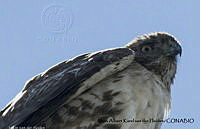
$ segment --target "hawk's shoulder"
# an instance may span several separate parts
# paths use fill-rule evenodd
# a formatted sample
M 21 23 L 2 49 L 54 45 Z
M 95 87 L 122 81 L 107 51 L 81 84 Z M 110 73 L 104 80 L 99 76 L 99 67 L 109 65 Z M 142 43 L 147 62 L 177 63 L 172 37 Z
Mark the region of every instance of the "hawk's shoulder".
M 45 117 L 49 115 L 55 111 L 63 102 L 67 100 L 69 101 L 83 92 L 87 89 L 91 87 L 96 83 L 109 76 L 126 68 L 134 59 L 134 53 L 131 49 L 125 48 L 117 48 L 113 49 L 110 49 L 89 54 L 85 54 L 63 62 L 56 65 L 52 67 L 46 71 L 36 76 L 30 80 L 26 83 L 24 88 L 8 105 L 1 113 L 1 117 L 0 121 L 2 128 L 15 125 L 31 123 L 33 125 Z M 39 114 L 43 117 L 38 117 L 37 114 Z

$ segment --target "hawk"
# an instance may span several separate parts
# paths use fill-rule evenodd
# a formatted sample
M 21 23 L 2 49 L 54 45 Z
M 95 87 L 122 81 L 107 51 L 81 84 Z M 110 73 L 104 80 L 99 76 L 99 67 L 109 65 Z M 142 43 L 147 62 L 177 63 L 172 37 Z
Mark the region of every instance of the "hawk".
M 21 91 L 0 113 L 0 129 L 6 129 L 16 127 L 21 127 L 26 128 L 30 127 L 34 128 L 39 127 L 47 129 L 160 129 L 162 122 L 150 122 L 150 120 L 161 120 L 165 118 L 169 112 L 170 108 L 170 89 L 176 74 L 177 64 L 177 58 L 179 54 L 181 56 L 182 49 L 178 41 L 170 34 L 163 32 L 157 32 L 140 36 L 134 39 L 124 47 L 109 49 L 92 53 L 84 54 L 60 63 L 37 75 L 28 81 L 26 83 L 24 87 Z

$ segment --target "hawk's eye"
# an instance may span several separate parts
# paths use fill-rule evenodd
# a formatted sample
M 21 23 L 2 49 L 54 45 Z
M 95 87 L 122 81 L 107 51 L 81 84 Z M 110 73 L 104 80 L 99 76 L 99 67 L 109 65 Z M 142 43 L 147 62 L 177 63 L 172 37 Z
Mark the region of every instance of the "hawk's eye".
M 151 51 L 153 49 L 149 46 L 143 46 L 141 50 L 142 50 L 142 52 L 146 53 Z

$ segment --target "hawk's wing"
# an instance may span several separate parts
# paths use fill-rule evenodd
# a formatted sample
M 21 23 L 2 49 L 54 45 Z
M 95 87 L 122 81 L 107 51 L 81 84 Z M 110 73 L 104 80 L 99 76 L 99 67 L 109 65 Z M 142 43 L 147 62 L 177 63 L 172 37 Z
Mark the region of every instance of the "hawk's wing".
M 32 126 L 37 124 L 41 120 L 52 114 L 59 107 L 66 101 L 69 101 L 94 85 L 103 79 L 109 76 L 126 68 L 134 59 L 134 53 L 131 49 L 125 48 L 117 48 L 115 49 L 110 49 L 89 54 L 85 54 L 63 62 L 56 65 L 44 72 L 34 77 L 26 83 L 23 89 L 0 113 L 0 128 L 8 128 L 8 126 L 23 125 L 27 125 Z

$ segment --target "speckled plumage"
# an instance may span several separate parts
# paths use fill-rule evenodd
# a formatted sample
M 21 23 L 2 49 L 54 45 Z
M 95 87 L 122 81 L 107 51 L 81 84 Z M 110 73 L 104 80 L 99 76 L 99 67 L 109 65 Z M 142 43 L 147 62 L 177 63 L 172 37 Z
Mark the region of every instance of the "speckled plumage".
M 89 90 L 78 97 L 74 99 L 69 103 L 64 104 L 61 108 L 44 123 L 43 122 L 44 126 L 55 128 L 64 129 L 75 129 L 79 128 L 94 129 L 109 129 L 112 127 L 116 129 L 128 129 L 132 127 L 135 129 L 144 129 L 148 127 L 153 129 L 157 126 L 160 127 L 159 123 L 151 123 L 147 124 L 135 123 L 125 123 L 121 122 L 113 124 L 114 123 L 102 123 L 108 119 L 124 120 L 123 119 L 130 120 L 134 118 L 139 120 L 152 118 L 157 119 L 163 119 L 164 114 L 168 112 L 170 104 L 170 94 L 164 86 L 160 86 L 160 80 L 154 75 L 150 72 L 145 69 L 140 65 L 136 63 L 133 63 L 125 70 L 114 75 L 113 75 L 97 84 L 95 87 Z M 61 124 L 55 124 L 54 125 L 55 121 Z
M 38 75 L 26 83 L 25 87 L 16 99 L 15 97 L 0 114 L 0 128 L 6 129 L 10 126 L 42 126 L 48 129 L 160 129 L 161 123 L 139 122 L 124 122 L 128 120 L 158 119 L 162 120 L 169 113 L 170 107 L 170 86 L 173 82 L 176 71 L 176 58 L 177 54 L 181 54 L 181 49 L 180 45 L 176 39 L 167 33 L 154 33 L 138 37 L 122 48 L 110 49 L 89 54 L 82 55 L 61 63 Z

